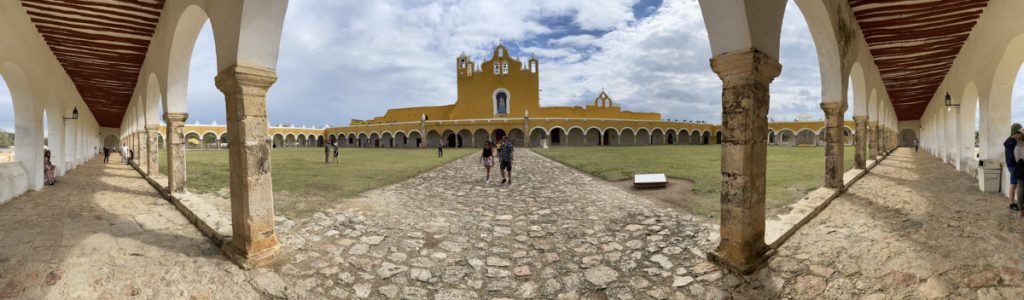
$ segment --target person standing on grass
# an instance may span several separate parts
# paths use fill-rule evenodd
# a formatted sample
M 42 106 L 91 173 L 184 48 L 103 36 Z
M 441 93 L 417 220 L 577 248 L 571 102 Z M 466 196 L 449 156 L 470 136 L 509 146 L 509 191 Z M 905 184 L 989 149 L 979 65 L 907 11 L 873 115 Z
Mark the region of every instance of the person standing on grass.
M 338 163 L 339 152 L 339 148 L 338 144 L 333 144 L 333 157 L 334 163 Z
M 103 160 L 104 164 L 107 164 L 109 160 L 109 157 L 111 153 L 110 147 L 104 146 L 103 150 L 103 154 L 104 158 Z
M 498 152 L 499 152 L 500 167 L 499 168 L 503 177 L 502 184 L 508 183 L 507 184 L 511 185 L 512 173 L 512 164 L 514 160 L 514 148 L 511 144 L 509 140 L 508 136 L 504 136 Z
M 1020 123 L 1015 123 L 1011 125 L 1011 135 L 1004 143 L 1004 152 L 1006 163 L 1006 167 L 1010 174 L 1009 179 L 1010 183 L 1009 190 L 1009 196 L 1010 203 L 1009 208 L 1014 211 L 1020 211 L 1021 207 L 1016 203 L 1015 198 L 1018 187 L 1018 177 L 1015 176 L 1016 172 L 1015 171 L 1018 159 L 1015 155 L 1014 151 L 1018 144 L 1017 140 L 1021 137 L 1022 133 L 1021 132 L 1022 127 Z M 1024 157 L 1019 157 L 1020 159 L 1024 159 Z
M 443 157 L 443 144 L 440 140 L 437 145 L 438 153 L 438 158 Z
M 481 155 L 481 161 L 486 171 L 485 183 L 489 183 L 489 178 L 491 173 L 491 169 L 493 166 L 493 145 L 491 141 L 486 141 Z

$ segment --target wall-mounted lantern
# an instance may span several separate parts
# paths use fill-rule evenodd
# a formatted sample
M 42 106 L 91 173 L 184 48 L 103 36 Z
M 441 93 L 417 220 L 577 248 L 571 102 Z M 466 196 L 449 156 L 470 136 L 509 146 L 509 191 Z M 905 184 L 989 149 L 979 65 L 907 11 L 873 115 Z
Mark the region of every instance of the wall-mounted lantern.
M 948 92 L 947 92 L 945 96 L 945 106 L 947 107 L 947 111 L 951 111 L 953 106 L 959 108 L 960 104 L 954 104 L 952 103 L 952 99 Z
M 63 117 L 64 120 L 76 120 L 79 118 L 79 114 L 76 106 L 73 110 L 72 112 L 72 116 L 70 117 Z

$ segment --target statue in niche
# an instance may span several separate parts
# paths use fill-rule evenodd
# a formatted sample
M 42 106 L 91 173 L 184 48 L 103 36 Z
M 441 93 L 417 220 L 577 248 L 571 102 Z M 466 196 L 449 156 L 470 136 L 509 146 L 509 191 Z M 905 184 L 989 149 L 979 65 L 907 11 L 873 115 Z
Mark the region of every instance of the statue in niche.
M 501 91 L 497 93 L 495 97 L 497 114 L 502 115 L 508 114 L 508 96 L 506 92 Z

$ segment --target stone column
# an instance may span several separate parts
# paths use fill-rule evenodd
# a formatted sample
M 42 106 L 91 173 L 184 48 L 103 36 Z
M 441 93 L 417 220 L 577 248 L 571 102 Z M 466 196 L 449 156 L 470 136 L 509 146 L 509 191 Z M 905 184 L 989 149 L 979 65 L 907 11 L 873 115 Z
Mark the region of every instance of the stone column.
M 868 139 L 867 134 L 868 134 L 867 126 L 868 116 L 854 116 L 856 130 L 855 143 L 855 169 L 866 169 L 867 143 Z
M 172 192 L 182 192 L 185 190 L 187 169 L 186 168 L 186 155 L 184 135 L 184 128 L 188 115 L 187 113 L 166 113 L 164 117 L 166 124 L 165 144 L 167 145 L 168 176 L 168 189 Z
M 146 134 L 145 130 L 141 130 L 136 134 L 137 138 L 137 143 L 136 158 L 137 164 L 139 168 L 144 174 L 148 174 L 148 170 L 146 164 L 148 162 L 147 157 Z
M 878 143 L 879 139 L 878 135 L 879 133 L 877 123 L 877 121 L 869 120 L 868 123 L 868 134 L 869 132 L 868 141 L 868 158 L 872 160 L 877 160 L 878 154 Z
M 765 262 L 767 246 L 764 241 L 765 219 L 765 199 L 767 142 L 763 135 L 768 131 L 769 85 L 782 69 L 777 60 L 755 49 L 743 51 L 718 55 L 711 60 L 711 66 L 723 82 L 722 105 L 722 124 L 723 140 L 721 146 L 721 239 L 717 250 L 709 255 L 711 259 L 737 272 L 746 274 L 754 271 Z
M 159 127 L 157 124 L 145 125 L 146 133 L 146 145 L 147 175 L 154 176 L 159 174 L 158 160 L 159 154 L 157 139 Z
M 839 102 L 823 102 L 820 105 L 825 114 L 825 171 L 824 186 L 829 188 L 838 189 L 842 189 L 845 187 L 843 177 L 845 169 L 844 166 L 844 145 L 843 141 L 844 135 L 844 113 L 846 109 L 845 103 Z
M 235 65 L 221 72 L 216 78 L 216 85 L 225 95 L 227 107 L 227 127 L 229 138 L 229 164 L 231 172 L 230 186 L 233 236 L 230 241 L 222 247 L 223 251 L 242 267 L 250 268 L 263 266 L 272 262 L 277 251 L 278 243 L 274 229 L 274 215 L 271 170 L 271 147 L 265 143 L 268 132 L 266 104 L 266 94 L 269 88 L 276 80 L 275 70 L 239 65 Z
M 130 135 L 130 141 L 129 148 L 131 151 L 129 154 L 130 157 L 133 157 L 132 164 L 133 165 L 137 166 L 138 160 L 137 161 L 138 155 L 138 133 L 133 131 Z

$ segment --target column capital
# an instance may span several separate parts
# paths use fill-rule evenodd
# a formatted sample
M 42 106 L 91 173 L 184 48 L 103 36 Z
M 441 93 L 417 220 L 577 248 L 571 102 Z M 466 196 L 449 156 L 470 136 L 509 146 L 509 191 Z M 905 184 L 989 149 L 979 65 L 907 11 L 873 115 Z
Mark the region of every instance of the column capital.
M 155 131 L 159 130 L 159 125 L 155 124 L 151 124 L 149 125 L 145 125 L 145 127 L 144 127 L 146 131 Z
M 828 115 L 836 115 L 841 114 L 846 111 L 846 107 L 845 103 L 841 102 L 821 102 L 820 106 L 824 112 Z
M 713 57 L 710 62 L 712 70 L 719 75 L 725 87 L 735 85 L 754 83 L 758 83 L 766 85 L 780 74 L 782 66 L 777 60 L 758 50 L 752 48 L 746 50 L 722 54 Z
M 869 126 L 877 127 L 878 125 L 878 121 L 874 120 L 869 120 L 868 122 Z
M 869 119 L 869 117 L 867 116 L 853 116 L 853 120 L 856 122 L 867 122 Z
M 223 92 L 228 93 L 240 89 L 244 94 L 249 95 L 255 93 L 254 96 L 264 97 L 270 86 L 276 82 L 277 78 L 275 70 L 261 67 L 242 65 L 234 65 L 220 72 L 215 78 L 216 86 Z M 245 89 L 251 87 L 255 89 Z
M 164 116 L 164 120 L 169 123 L 173 123 L 182 122 L 186 121 L 188 117 L 188 113 L 165 113 Z

